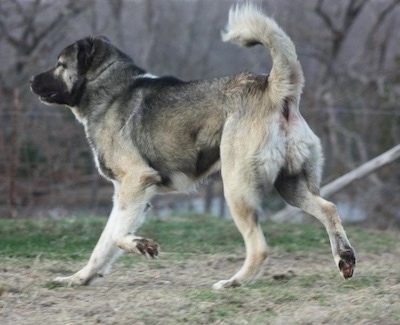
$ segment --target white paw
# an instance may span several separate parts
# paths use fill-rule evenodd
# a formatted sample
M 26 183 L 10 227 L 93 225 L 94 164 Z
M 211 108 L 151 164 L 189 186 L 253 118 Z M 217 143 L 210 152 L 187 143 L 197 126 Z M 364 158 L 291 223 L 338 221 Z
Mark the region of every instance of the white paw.
M 79 279 L 73 276 L 67 276 L 63 277 L 56 277 L 53 281 L 64 285 L 67 286 L 81 285 Z
M 79 275 L 79 273 L 76 273 L 70 276 L 61 277 L 57 277 L 52 281 L 57 282 L 65 286 L 77 286 L 86 285 L 90 283 L 91 279 L 87 279 Z
M 219 290 L 223 289 L 239 287 L 242 284 L 235 279 L 231 279 L 229 280 L 223 280 L 219 281 L 213 285 L 213 289 L 215 290 Z

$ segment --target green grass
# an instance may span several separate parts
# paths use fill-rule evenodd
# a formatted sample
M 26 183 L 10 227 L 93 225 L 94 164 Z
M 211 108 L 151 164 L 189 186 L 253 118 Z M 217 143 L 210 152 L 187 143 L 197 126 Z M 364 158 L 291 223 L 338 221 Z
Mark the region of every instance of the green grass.
M 222 220 L 212 216 L 194 215 L 186 215 L 188 216 L 172 217 L 167 219 L 149 218 L 139 231 L 140 235 L 152 238 L 158 242 L 164 252 L 189 253 L 198 253 L 209 254 L 219 252 L 232 252 L 243 245 L 240 233 L 236 229 L 232 221 Z
M 106 222 L 105 218 L 86 217 L 74 218 L 16 220 L 0 219 L 0 256 L 34 258 L 38 257 L 53 259 L 85 259 L 93 248 Z M 160 244 L 163 252 L 186 254 L 211 254 L 219 252 L 233 253 L 239 250 L 243 250 L 243 242 L 241 236 L 231 220 L 223 220 L 212 216 L 196 215 L 188 215 L 176 217 L 164 218 L 149 217 L 137 234 L 151 238 Z M 328 236 L 322 226 L 315 224 L 281 224 L 265 221 L 262 225 L 269 244 L 277 253 L 299 255 L 317 253 L 330 253 Z M 389 251 L 393 248 L 397 239 L 389 234 L 353 227 L 347 227 L 348 236 L 355 245 L 357 250 L 359 248 L 370 253 L 377 253 Z
M 105 224 L 105 220 L 100 218 L 65 218 L 61 219 L 40 219 L 18 220 L 0 220 L 0 256 L 17 257 L 34 258 L 40 256 L 44 258 L 61 259 L 67 258 L 74 259 L 79 259 L 87 257 L 97 240 Z

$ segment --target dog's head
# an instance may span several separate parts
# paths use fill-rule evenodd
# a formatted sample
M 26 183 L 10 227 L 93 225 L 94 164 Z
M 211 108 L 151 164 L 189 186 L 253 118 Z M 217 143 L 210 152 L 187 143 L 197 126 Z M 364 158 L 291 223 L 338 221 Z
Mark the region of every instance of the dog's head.
M 47 104 L 57 104 L 66 105 L 72 107 L 78 105 L 85 88 L 85 84 L 88 80 L 95 79 L 101 69 L 101 67 L 107 60 L 113 47 L 105 37 L 87 37 L 76 42 L 66 47 L 58 56 L 57 64 L 49 70 L 35 76 L 30 79 L 31 87 L 32 91 L 39 96 L 41 101 Z

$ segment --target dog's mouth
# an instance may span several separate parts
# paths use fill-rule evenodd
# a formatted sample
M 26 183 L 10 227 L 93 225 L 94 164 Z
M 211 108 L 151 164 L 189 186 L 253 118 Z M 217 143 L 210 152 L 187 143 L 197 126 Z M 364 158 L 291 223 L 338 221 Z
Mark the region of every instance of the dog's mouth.
M 43 86 L 43 82 L 40 82 L 40 78 L 36 77 L 32 77 L 30 80 L 30 85 L 31 91 L 39 97 L 40 101 L 44 102 L 45 103 L 53 103 L 57 101 L 60 97 L 61 96 L 60 91 L 55 88 L 57 87 L 51 87 L 54 89 L 48 88 Z
M 58 94 L 54 92 L 52 93 L 43 95 L 39 95 L 39 99 L 44 102 L 51 102 L 51 101 L 56 99 L 58 95 Z
M 57 103 L 60 97 L 60 94 L 57 92 L 50 92 L 48 93 L 41 94 L 35 93 L 38 95 L 41 102 L 46 104 L 50 104 Z

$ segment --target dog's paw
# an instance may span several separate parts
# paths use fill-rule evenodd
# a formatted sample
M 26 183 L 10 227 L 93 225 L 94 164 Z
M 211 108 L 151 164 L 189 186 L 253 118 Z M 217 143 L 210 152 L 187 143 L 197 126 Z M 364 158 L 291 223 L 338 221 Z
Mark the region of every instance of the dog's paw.
M 88 281 L 86 281 L 82 278 L 81 278 L 76 274 L 69 276 L 57 277 L 52 281 L 63 286 L 70 286 L 68 287 L 75 286 L 79 286 L 88 284 Z
M 159 245 L 154 241 L 150 239 L 137 237 L 133 241 L 136 247 L 137 253 L 141 255 L 143 255 L 147 257 L 156 258 L 158 255 L 159 249 Z
M 224 289 L 233 288 L 241 286 L 241 283 L 238 281 L 234 279 L 229 279 L 231 280 L 223 280 L 219 281 L 213 285 L 213 289 L 215 290 L 219 290 Z
M 104 276 L 103 275 L 99 273 L 91 272 L 86 268 L 81 269 L 81 270 L 70 276 L 64 276 L 58 277 L 53 280 L 54 283 L 57 283 L 62 286 L 79 286 L 88 285 L 92 283 L 96 278 L 100 277 Z
M 340 258 L 338 263 L 338 267 L 344 279 L 348 279 L 352 277 L 353 275 L 356 264 L 356 260 L 354 252 L 352 248 L 348 247 L 347 248 L 339 253 Z

